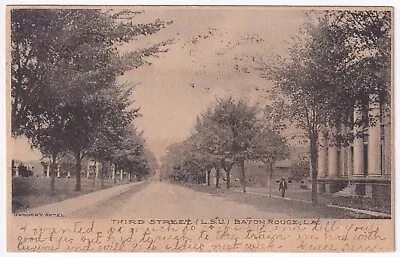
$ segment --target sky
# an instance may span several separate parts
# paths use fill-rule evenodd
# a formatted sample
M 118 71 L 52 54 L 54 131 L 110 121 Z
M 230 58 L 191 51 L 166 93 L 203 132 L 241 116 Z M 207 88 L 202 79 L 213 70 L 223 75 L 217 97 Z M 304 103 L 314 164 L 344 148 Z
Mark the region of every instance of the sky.
M 245 99 L 251 104 L 257 104 L 261 106 L 267 103 L 265 89 L 271 88 L 271 82 L 263 79 L 255 68 L 261 59 L 266 60 L 276 54 L 285 56 L 287 44 L 285 42 L 298 33 L 299 27 L 305 22 L 305 16 L 303 12 L 293 8 L 246 8 L 232 7 L 216 8 L 204 7 L 200 8 L 192 7 L 181 8 L 172 7 L 147 10 L 135 19 L 139 22 L 148 22 L 158 19 L 166 21 L 174 20 L 171 25 L 154 35 L 143 37 L 121 48 L 123 52 L 132 50 L 166 40 L 173 39 L 168 52 L 150 60 L 151 65 L 146 65 L 125 73 L 119 80 L 121 82 L 138 84 L 133 95 L 135 106 L 140 107 L 142 116 L 135 121 L 136 126 L 143 131 L 148 144 L 157 157 L 163 155 L 167 146 L 172 143 L 182 141 L 189 136 L 193 128 L 196 117 L 213 104 L 217 98 L 231 96 Z
M 140 107 L 142 116 L 133 122 L 143 133 L 150 148 L 158 158 L 164 154 L 167 146 L 172 143 L 182 141 L 191 134 L 197 116 L 214 103 L 217 98 L 231 96 L 245 99 L 252 105 L 257 104 L 261 106 L 267 103 L 265 90 L 271 87 L 272 83 L 260 77 L 260 72 L 255 69 L 260 60 L 267 60 L 274 55 L 286 55 L 287 43 L 297 32 L 305 20 L 304 12 L 296 8 L 276 7 L 272 8 L 254 7 L 137 7 L 134 11 L 145 11 L 134 18 L 134 22 L 145 23 L 159 19 L 174 22 L 154 35 L 142 36 L 127 44 L 119 46 L 121 54 L 168 40 L 172 40 L 167 53 L 163 53 L 149 59 L 149 63 L 128 72 L 118 78 L 119 83 L 137 84 L 132 97 L 135 107 Z M 42 156 L 39 151 L 30 149 L 28 142 L 23 138 L 11 140 L 11 156 L 23 161 L 38 159 Z

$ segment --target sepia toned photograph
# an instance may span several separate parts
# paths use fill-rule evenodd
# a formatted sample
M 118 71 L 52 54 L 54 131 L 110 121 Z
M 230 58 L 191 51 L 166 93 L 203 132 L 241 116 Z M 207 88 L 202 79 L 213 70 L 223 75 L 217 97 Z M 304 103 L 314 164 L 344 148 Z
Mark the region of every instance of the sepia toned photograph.
M 294 251 L 380 251 L 393 247 L 393 160 L 393 9 L 389 7 L 351 7 L 177 6 L 7 6 L 7 55 L 8 120 L 7 161 L 8 198 L 9 230 L 27 233 L 27 220 L 49 219 L 72 224 L 71 233 L 94 233 L 95 221 L 103 219 L 115 225 L 130 225 L 131 237 L 134 233 L 133 226 L 195 224 L 213 230 L 214 226 L 241 225 L 261 225 L 262 237 L 247 233 L 244 239 L 257 241 L 258 245 L 245 244 L 228 232 L 217 232 L 216 240 L 233 240 L 231 245 L 211 245 L 207 251 L 285 251 L 276 242 L 288 243 L 283 235 L 266 244 L 258 242 L 264 238 L 263 229 L 270 224 L 286 226 L 311 224 L 316 231 L 322 220 L 329 220 L 330 231 L 335 231 L 336 220 L 353 240 L 363 231 L 362 240 L 356 247 L 349 244 L 339 248 L 308 245 L 300 235 L 296 236 L 300 243 Z M 125 249 L 101 245 L 93 251 L 203 251 L 201 244 L 188 246 L 192 239 L 180 238 L 173 248 L 156 248 L 145 232 L 142 239 Z M 33 245 L 34 237 L 18 238 L 17 251 L 85 251 L 101 240 L 97 233 L 97 240 L 83 246 L 60 248 L 61 236 L 57 248 Z M 367 240 L 383 240 L 382 232 L 391 246 L 369 245 Z M 377 221 L 368 227 L 356 227 L 366 220 Z M 390 231 L 373 227 L 387 221 Z M 208 239 L 201 230 L 198 240 Z M 340 236 L 332 236 L 331 240 L 342 240 Z M 350 227 L 348 220 L 356 222 Z

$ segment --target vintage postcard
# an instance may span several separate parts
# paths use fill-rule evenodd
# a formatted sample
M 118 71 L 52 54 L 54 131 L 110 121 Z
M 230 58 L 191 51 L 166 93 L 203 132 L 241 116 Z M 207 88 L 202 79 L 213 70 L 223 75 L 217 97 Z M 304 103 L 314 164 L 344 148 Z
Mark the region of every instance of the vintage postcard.
M 393 7 L 210 6 L 24 6 L 8 5 L 6 11 L 7 73 L 7 171 L 7 251 L 12 252 L 394 252 L 393 79 Z

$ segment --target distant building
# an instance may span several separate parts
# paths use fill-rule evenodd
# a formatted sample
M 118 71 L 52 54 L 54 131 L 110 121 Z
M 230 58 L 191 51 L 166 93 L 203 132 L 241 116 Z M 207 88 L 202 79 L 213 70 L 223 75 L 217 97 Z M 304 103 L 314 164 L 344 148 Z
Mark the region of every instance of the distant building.
M 286 178 L 290 181 L 292 181 L 293 175 L 291 172 L 291 168 L 293 164 L 303 157 L 308 156 L 308 151 L 307 147 L 297 146 L 290 147 L 289 158 L 275 162 L 273 165 L 272 183 L 274 183 L 282 178 Z M 268 181 L 270 178 L 269 168 L 263 162 L 259 161 L 254 161 L 250 162 L 245 162 L 246 176 L 247 186 L 260 186 L 264 187 L 268 185 Z M 241 172 L 239 166 L 236 165 L 232 167 L 231 174 L 231 186 L 241 186 Z M 225 186 L 226 182 L 226 172 L 222 170 L 220 176 L 220 184 Z M 211 173 L 211 184 L 215 184 L 216 174 L 215 168 Z
M 285 159 L 285 160 L 278 161 L 273 165 L 274 173 L 274 177 L 276 177 L 277 179 L 284 178 L 289 178 L 291 177 L 291 173 L 290 169 L 293 164 L 294 160 L 289 159 Z
M 86 178 L 93 178 L 93 176 L 96 176 L 97 179 L 99 176 L 99 170 L 101 169 L 101 165 L 100 162 L 96 161 L 92 159 L 90 160 L 88 160 L 86 170 Z
M 12 160 L 11 165 L 12 176 L 14 177 L 18 177 L 22 176 L 25 177 L 32 176 L 36 175 L 35 171 L 35 167 L 33 163 L 32 162 L 24 163 L 22 161 L 18 160 Z

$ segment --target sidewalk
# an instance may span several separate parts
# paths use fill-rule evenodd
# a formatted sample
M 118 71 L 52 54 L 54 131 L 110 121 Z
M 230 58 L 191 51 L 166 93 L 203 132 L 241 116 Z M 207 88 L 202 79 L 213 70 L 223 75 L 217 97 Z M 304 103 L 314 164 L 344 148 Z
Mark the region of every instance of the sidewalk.
M 103 202 L 132 188 L 133 187 L 146 182 L 145 181 L 130 183 L 112 187 L 105 189 L 82 195 L 77 197 L 71 198 L 58 202 L 41 206 L 24 211 L 17 214 L 19 216 L 41 214 L 44 216 L 52 216 L 61 215 L 61 217 L 66 217 L 71 215 L 71 214 L 89 206 Z
M 374 210 L 370 210 L 355 208 L 338 204 L 336 203 L 334 204 L 330 202 L 329 196 L 323 195 L 319 195 L 319 202 L 329 207 L 340 209 L 362 214 L 369 215 L 374 217 L 383 218 L 391 218 L 391 215 L 389 213 L 381 212 Z M 309 191 L 302 190 L 298 190 L 294 190 L 288 191 L 286 197 L 285 195 L 285 200 L 300 202 L 312 204 L 311 200 L 309 199 L 311 196 Z M 269 189 L 265 188 L 251 188 L 247 188 L 247 193 L 257 195 L 269 196 Z M 278 198 L 282 198 L 279 191 L 275 190 L 272 190 L 271 197 Z M 237 189 L 236 192 L 242 192 L 241 190 Z

